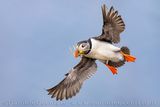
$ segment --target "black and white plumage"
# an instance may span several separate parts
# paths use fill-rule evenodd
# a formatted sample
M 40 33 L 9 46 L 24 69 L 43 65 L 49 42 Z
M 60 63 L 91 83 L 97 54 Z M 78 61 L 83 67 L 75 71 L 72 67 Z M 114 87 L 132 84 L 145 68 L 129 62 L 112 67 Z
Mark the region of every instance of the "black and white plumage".
M 57 100 L 61 100 L 70 98 L 74 96 L 79 92 L 83 82 L 96 72 L 97 68 L 95 61 L 98 60 L 105 64 L 111 70 L 113 74 L 117 74 L 117 70 L 116 68 L 121 66 L 125 64 L 126 61 L 130 62 L 134 62 L 135 60 L 134 56 L 130 56 L 130 52 L 128 48 L 124 47 L 120 48 L 113 45 L 113 43 L 117 43 L 120 42 L 120 33 L 124 31 L 125 27 L 125 25 L 120 15 L 118 15 L 118 11 L 115 11 L 113 7 L 111 7 L 109 11 L 106 10 L 106 6 L 104 4 L 102 7 L 103 23 L 102 34 L 99 36 L 90 38 L 87 40 L 81 41 L 77 43 L 75 54 L 75 57 L 81 56 L 81 61 L 67 73 L 65 78 L 57 85 L 47 90 L 49 95 L 53 98 L 54 96 Z

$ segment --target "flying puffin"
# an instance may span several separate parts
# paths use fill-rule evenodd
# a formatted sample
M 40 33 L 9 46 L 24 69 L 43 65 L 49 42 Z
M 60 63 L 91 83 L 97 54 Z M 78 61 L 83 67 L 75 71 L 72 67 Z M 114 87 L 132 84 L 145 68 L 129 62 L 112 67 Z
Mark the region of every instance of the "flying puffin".
M 137 59 L 135 57 L 130 55 L 130 50 L 126 47 L 122 47 L 120 48 L 113 45 L 119 42 L 120 42 L 120 33 L 124 31 L 125 27 L 124 21 L 122 19 L 120 15 L 118 15 L 118 11 L 117 11 L 113 9 L 115 8 L 111 7 L 108 12 L 105 5 L 105 3 L 102 7 L 103 24 L 102 33 L 101 35 L 96 37 L 92 37 L 87 40 L 81 41 L 76 44 L 76 49 L 74 53 L 75 58 L 76 57 L 80 56 L 81 57 L 81 61 L 68 72 L 70 73 L 65 74 L 66 77 L 57 85 L 52 88 L 48 89 L 47 88 L 48 94 L 49 95 L 51 95 L 51 98 L 56 98 L 56 100 L 59 100 L 68 99 L 74 96 L 79 92 L 83 82 L 95 73 L 97 69 L 97 65 L 95 61 L 98 60 L 107 66 L 109 69 L 113 74 L 117 74 L 117 68 L 120 67 L 126 63 L 124 62 L 133 62 Z

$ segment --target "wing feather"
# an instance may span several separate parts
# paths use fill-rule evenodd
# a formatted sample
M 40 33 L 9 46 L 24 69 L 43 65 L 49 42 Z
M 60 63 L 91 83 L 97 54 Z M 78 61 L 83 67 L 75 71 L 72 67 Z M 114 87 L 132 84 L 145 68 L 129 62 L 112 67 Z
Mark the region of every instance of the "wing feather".
M 81 61 L 74 67 L 68 72 L 70 73 L 67 73 L 65 78 L 57 85 L 52 88 L 51 88 L 47 90 L 49 95 L 51 95 L 51 98 L 56 98 L 56 100 L 59 100 L 68 99 L 74 96 L 79 92 L 84 81 L 90 77 L 95 73 L 97 69 L 97 64 L 96 66 L 95 60 L 89 58 L 83 57 L 82 57 Z
M 104 4 L 102 7 L 103 23 L 102 34 L 99 36 L 94 38 L 102 41 L 107 41 L 108 43 L 108 41 L 112 43 L 116 43 L 120 42 L 120 33 L 124 31 L 125 27 L 124 21 L 123 20 L 119 14 L 118 16 L 118 11 L 116 10 L 114 10 L 113 5 L 110 9 L 109 12 L 107 12 L 106 7 Z

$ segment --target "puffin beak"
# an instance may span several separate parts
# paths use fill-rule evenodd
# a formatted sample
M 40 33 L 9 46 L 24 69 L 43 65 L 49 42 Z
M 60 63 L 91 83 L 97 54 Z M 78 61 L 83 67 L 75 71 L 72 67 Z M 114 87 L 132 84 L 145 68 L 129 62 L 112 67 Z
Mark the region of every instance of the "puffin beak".
M 77 58 L 79 56 L 79 52 L 77 48 L 74 53 L 74 57 Z

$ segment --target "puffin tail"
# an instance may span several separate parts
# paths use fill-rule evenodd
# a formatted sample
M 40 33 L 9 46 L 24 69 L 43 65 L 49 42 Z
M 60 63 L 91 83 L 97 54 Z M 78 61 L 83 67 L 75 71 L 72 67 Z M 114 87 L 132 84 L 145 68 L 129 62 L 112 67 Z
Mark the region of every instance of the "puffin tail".
M 130 51 L 128 47 L 123 46 L 122 48 L 121 46 L 121 53 L 124 57 L 125 61 L 130 62 L 135 62 L 136 58 L 134 56 L 130 55 Z
M 122 48 L 121 46 L 121 51 L 125 54 L 126 54 L 130 55 L 130 51 L 128 47 L 124 46 Z
M 124 60 L 122 60 L 118 62 L 108 61 L 108 65 L 109 65 L 116 68 L 123 66 L 125 63 L 126 62 L 133 62 L 137 59 L 135 57 L 130 55 L 130 51 L 128 47 L 124 46 L 120 48 L 122 49 L 121 50 L 120 53 L 124 56 Z

